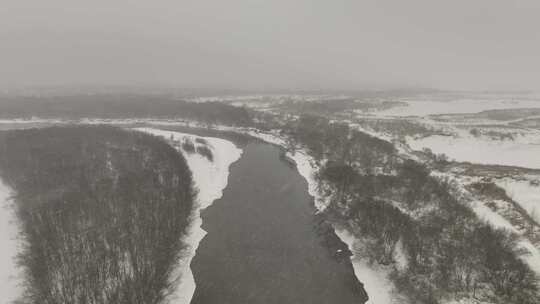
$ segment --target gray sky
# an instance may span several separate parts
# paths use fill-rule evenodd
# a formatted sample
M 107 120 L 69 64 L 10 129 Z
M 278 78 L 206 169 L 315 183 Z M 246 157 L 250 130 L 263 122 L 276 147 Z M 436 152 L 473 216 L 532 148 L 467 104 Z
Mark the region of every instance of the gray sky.
M 540 89 L 540 0 L 235 0 L 0 0 L 0 86 L 64 84 L 153 84 L 204 87 L 263 88 L 354 89 L 372 85 L 387 86 L 425 86 L 460 89 Z

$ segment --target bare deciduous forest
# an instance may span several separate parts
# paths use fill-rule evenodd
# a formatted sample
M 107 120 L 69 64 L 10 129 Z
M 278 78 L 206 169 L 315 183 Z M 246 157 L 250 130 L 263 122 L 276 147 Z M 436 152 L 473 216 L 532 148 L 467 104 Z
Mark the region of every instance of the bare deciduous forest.
M 531 304 L 540 302 L 536 275 L 519 256 L 515 235 L 508 231 L 496 228 L 480 220 L 467 204 L 454 195 L 452 182 L 438 180 L 430 175 L 431 169 L 426 165 L 410 159 L 402 159 L 392 144 L 350 128 L 347 124 L 333 123 L 323 117 L 305 116 L 285 127 L 283 131 L 291 138 L 290 146 L 304 145 L 316 159 L 326 160 L 316 175 L 320 190 L 331 202 L 325 213 L 348 227 L 362 243 L 364 256 L 374 263 L 382 265 L 395 265 L 391 278 L 399 290 L 410 297 L 414 303 L 437 304 L 453 295 L 467 295 L 500 303 Z M 395 257 L 397 242 L 401 243 L 403 253 L 406 257 L 407 265 L 400 267 Z
M 29 118 L 33 117 L 70 119 L 93 118 L 111 119 L 128 118 L 179 118 L 199 121 L 205 123 L 221 123 L 237 125 L 246 125 L 250 123 L 249 113 L 246 109 L 217 102 L 191 103 L 175 98 L 161 95 L 153 96 L 130 94 L 111 95 L 103 94 L 86 96 L 82 95 L 66 96 L 44 97 L 39 98 L 22 96 L 0 98 L 0 118 Z
M 17 214 L 22 224 L 22 238 L 25 246 L 19 258 L 26 276 L 26 303 L 137 303 L 141 304 L 160 303 L 175 285 L 172 271 L 183 247 L 181 239 L 188 224 L 195 194 L 189 169 L 184 158 L 161 139 L 153 136 L 106 126 L 73 126 L 3 132 L 0 141 L 0 171 L 4 179 L 16 192 Z

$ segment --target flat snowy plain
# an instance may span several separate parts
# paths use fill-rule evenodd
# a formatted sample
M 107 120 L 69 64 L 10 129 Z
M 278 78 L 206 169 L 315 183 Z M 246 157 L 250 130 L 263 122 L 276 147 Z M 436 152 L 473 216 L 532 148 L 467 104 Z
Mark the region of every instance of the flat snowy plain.
M 407 105 L 395 107 L 375 113 L 380 116 L 422 116 L 442 114 L 457 114 L 476 113 L 488 110 L 495 110 L 521 108 L 536 108 L 540 107 L 540 102 L 535 100 L 509 100 L 508 98 L 486 99 L 469 99 L 464 98 L 450 101 L 422 100 L 406 100 Z
M 536 139 L 530 136 L 524 137 L 518 137 L 514 140 L 492 140 L 485 138 L 478 138 L 464 132 L 460 132 L 454 136 L 447 136 L 435 135 L 417 139 L 408 137 L 407 142 L 412 149 L 417 150 L 421 150 L 427 148 L 431 149 L 434 153 L 447 155 L 452 160 L 482 164 L 504 165 L 540 169 L 540 133 Z

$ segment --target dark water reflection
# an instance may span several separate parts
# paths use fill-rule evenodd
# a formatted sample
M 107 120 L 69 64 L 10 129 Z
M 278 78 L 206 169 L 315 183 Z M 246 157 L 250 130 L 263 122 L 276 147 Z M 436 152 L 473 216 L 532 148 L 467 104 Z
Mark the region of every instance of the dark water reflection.
M 228 186 L 222 197 L 203 213 L 203 227 L 208 233 L 200 244 L 191 266 L 193 271 L 197 287 L 191 304 L 296 303 L 363 303 L 363 287 L 355 278 L 349 258 L 335 253 L 346 248 L 337 238 L 331 229 L 321 224 L 314 214 L 313 202 L 307 191 L 307 183 L 298 173 L 279 158 L 279 148 L 266 144 L 251 143 L 246 146 L 242 158 L 231 166 Z

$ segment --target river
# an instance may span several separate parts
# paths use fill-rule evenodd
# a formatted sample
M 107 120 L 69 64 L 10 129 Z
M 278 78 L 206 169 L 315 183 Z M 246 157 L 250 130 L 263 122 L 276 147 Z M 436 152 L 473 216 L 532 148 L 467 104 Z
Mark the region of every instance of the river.
M 243 156 L 231 166 L 228 185 L 220 199 L 202 212 L 203 228 L 208 233 L 200 244 L 191 265 L 196 284 L 196 289 L 191 304 L 288 303 L 300 304 L 335 303 L 363 303 L 365 295 L 362 285 L 356 278 L 347 251 L 347 246 L 339 240 L 331 228 L 316 216 L 312 198 L 307 191 L 307 182 L 295 169 L 280 159 L 280 149 L 272 145 L 261 143 L 250 143 L 245 146 Z

